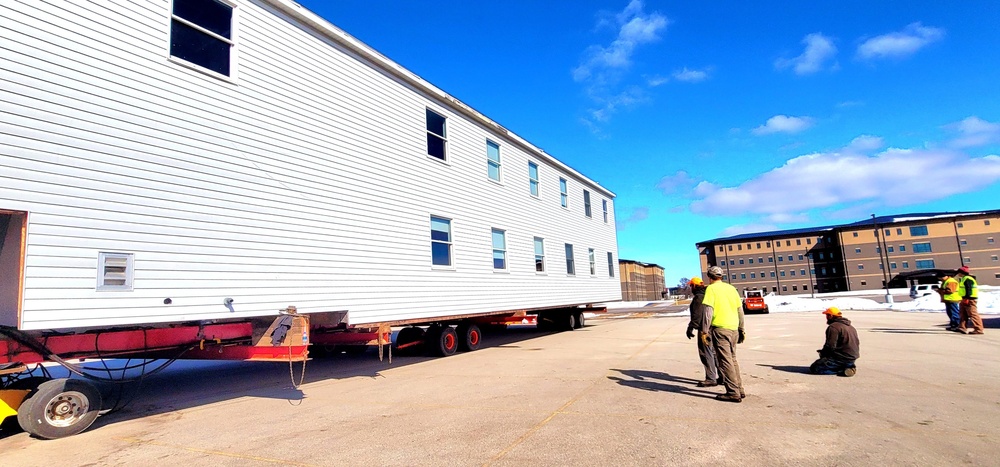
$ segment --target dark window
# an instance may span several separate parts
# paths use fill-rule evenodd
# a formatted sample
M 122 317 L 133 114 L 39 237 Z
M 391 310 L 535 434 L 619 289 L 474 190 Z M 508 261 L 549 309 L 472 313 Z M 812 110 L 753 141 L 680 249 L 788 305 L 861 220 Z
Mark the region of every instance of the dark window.
M 742 264 L 746 264 L 745 263 L 743 259 L 740 259 L 739 262 L 739 264 L 744 265 Z
M 426 113 L 427 147 L 427 154 L 441 160 L 446 160 L 446 118 L 428 109 L 427 108 Z
M 884 232 L 884 236 L 888 237 L 889 236 L 891 235 L 891 230 L 889 229 L 885 229 Z
M 751 258 L 748 260 L 750 264 L 753 264 L 754 263 L 754 259 L 752 258 Z
M 853 232 L 853 237 L 858 237 L 858 232 Z
M 897 228 L 896 231 L 897 235 L 902 235 L 902 230 L 901 228 Z
M 928 236 L 928 228 L 925 226 L 913 226 L 909 228 L 911 236 Z
M 592 216 L 590 191 L 589 193 L 588 189 L 583 191 L 585 216 L 589 218 Z
M 930 243 L 913 243 L 913 253 L 928 253 L 932 252 L 932 248 Z
M 905 252 L 906 250 L 906 249 L 905 245 L 899 245 L 899 251 L 901 252 Z
M 232 38 L 232 29 L 233 7 L 217 0 L 174 0 L 171 22 L 170 55 L 225 76 L 230 76 L 231 58 L 233 43 Z
M 575 275 L 575 265 L 574 256 L 573 245 L 569 244 L 565 244 L 566 263 L 568 275 Z
M 614 264 L 613 257 L 611 252 L 608 252 L 607 255 L 608 261 L 608 265 L 609 277 L 615 277 L 614 270 Z
M 935 268 L 935 264 L 934 260 L 918 260 L 915 262 L 917 270 L 918 269 L 931 269 Z
M 801 245 L 801 239 L 796 239 L 796 245 Z

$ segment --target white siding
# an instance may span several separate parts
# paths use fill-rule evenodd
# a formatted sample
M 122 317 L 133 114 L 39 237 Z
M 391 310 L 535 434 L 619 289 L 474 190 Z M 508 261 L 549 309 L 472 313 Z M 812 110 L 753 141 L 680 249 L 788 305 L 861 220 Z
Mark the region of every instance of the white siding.
M 0 209 L 29 211 L 22 330 L 270 315 L 290 304 L 305 312 L 348 310 L 351 324 L 594 302 L 621 299 L 618 277 L 607 277 L 607 252 L 617 253 L 612 194 L 469 117 L 269 7 L 239 1 L 235 79 L 229 83 L 168 60 L 170 1 L 6 2 L 0 14 L 0 74 Z M 135 254 L 134 290 L 127 292 L 96 291 L 97 257 L 102 250 Z M 454 270 L 431 269 L 429 216 L 452 217 Z M 426 156 L 424 109 L 428 107 L 448 118 L 448 163 Z M 490 232 L 493 227 L 507 230 L 508 272 L 493 272 Z M 489 180 L 486 167 L 486 138 L 501 145 L 503 184 Z M 545 238 L 547 272 L 535 273 L 532 237 Z M 529 196 L 527 161 L 540 165 L 540 198 Z M 575 245 L 577 276 L 566 276 L 563 243 Z M 569 180 L 570 210 L 560 208 L 558 178 Z M 591 190 L 593 218 L 584 217 L 582 189 Z M 598 275 L 589 277 L 587 248 L 596 249 Z M 604 224 L 600 200 L 609 199 L 609 223 Z M 232 297 L 235 313 L 222 305 Z

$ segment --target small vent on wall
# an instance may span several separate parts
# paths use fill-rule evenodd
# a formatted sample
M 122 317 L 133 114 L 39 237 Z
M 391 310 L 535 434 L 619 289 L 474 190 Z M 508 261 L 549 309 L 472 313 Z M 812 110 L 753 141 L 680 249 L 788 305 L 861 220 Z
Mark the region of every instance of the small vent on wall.
M 100 252 L 98 260 L 98 277 L 97 290 L 102 291 L 131 291 L 133 287 L 134 255 L 129 253 L 120 253 Z

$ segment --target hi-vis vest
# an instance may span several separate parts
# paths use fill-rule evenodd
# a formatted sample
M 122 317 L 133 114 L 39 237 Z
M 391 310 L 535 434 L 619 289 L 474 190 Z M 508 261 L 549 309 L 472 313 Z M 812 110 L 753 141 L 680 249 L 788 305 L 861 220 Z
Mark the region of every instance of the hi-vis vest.
M 978 297 L 978 286 L 977 282 L 974 277 L 967 275 L 960 280 L 959 286 L 959 291 L 962 295 L 962 298 L 977 299 Z M 971 292 L 969 296 L 965 296 L 966 285 L 964 284 L 967 282 L 971 282 Z
M 959 282 L 953 277 L 949 277 L 943 282 L 942 286 L 943 290 L 948 290 L 948 285 L 950 282 L 955 284 L 955 292 L 949 293 L 945 293 L 943 296 L 943 300 L 947 302 L 959 302 L 962 298 L 962 291 L 959 286 Z
M 722 281 L 718 281 L 708 285 L 703 301 L 703 305 L 713 307 L 714 312 L 711 326 L 732 330 L 737 330 L 739 327 L 739 312 L 742 305 L 742 300 L 734 286 Z

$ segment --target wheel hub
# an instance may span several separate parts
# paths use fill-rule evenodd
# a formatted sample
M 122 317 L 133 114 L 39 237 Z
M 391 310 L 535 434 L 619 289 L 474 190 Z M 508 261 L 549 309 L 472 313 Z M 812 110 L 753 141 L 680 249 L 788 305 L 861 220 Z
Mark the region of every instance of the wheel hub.
M 74 424 L 84 415 L 89 411 L 89 399 L 83 394 L 76 391 L 69 391 L 61 394 L 49 401 L 44 412 L 46 422 L 50 425 L 60 427 L 66 427 Z

